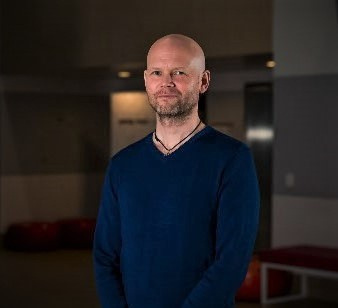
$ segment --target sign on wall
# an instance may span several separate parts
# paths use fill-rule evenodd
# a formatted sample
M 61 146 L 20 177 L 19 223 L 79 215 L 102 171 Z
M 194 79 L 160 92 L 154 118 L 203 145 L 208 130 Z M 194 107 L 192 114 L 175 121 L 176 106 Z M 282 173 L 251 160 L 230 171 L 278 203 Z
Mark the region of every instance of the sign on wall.
M 110 117 L 110 142 L 111 156 L 123 148 L 141 139 L 155 129 L 155 114 L 148 102 L 148 98 L 146 92 L 120 92 L 111 94 Z

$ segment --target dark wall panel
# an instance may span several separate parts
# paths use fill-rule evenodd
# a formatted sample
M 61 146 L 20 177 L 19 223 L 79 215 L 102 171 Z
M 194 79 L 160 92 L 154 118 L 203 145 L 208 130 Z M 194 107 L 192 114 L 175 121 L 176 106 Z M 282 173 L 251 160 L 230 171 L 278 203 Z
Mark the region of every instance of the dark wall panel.
M 47 174 L 60 173 L 93 172 L 101 172 L 105 169 L 109 155 L 109 98 L 102 96 L 90 96 L 43 94 L 6 94 L 4 101 L 4 116 L 5 121 L 2 125 L 3 133 L 2 146 L 3 175 Z
M 338 198 L 338 75 L 318 75 L 315 76 L 281 77 L 275 79 L 275 109 L 274 113 L 276 132 L 274 152 L 274 193 L 293 195 L 300 195 L 329 198 Z M 286 174 L 294 174 L 294 183 L 293 187 L 287 187 L 285 180 Z

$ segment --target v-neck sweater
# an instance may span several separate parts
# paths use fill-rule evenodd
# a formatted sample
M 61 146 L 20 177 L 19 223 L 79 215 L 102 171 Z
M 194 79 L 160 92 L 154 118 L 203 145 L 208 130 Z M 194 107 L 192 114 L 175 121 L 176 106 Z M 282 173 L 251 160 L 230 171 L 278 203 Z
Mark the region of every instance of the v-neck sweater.
M 234 306 L 234 296 L 245 276 L 252 252 L 257 230 L 259 211 L 259 192 L 253 159 L 249 149 L 245 144 L 210 127 L 206 126 L 167 157 L 157 149 L 152 140 L 152 134 L 127 147 L 112 157 L 108 166 L 103 187 L 94 240 L 94 261 L 97 290 L 103 308 L 121 307 L 138 308 L 222 308 Z

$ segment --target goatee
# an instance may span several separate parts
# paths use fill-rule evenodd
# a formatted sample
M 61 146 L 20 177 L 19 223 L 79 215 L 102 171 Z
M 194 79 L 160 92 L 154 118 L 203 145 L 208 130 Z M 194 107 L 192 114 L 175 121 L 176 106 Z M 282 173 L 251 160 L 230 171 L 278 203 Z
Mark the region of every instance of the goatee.
M 155 111 L 158 116 L 160 120 L 183 120 L 191 115 L 193 111 L 196 107 L 198 103 L 198 94 L 195 98 L 193 94 L 188 97 L 182 98 L 181 94 L 176 91 L 165 92 L 163 91 L 157 93 L 153 96 L 148 95 L 149 102 L 151 107 Z M 176 102 L 159 102 L 160 96 L 163 95 L 176 95 Z

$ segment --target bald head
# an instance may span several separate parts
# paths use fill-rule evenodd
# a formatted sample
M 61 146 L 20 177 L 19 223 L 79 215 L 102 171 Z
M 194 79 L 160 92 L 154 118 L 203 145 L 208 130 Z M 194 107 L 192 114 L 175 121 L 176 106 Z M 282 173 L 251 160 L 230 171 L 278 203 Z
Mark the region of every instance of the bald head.
M 197 117 L 199 95 L 203 93 L 208 89 L 210 78 L 210 72 L 205 69 L 205 58 L 202 48 L 192 39 L 183 35 L 176 34 L 172 34 L 163 37 L 156 41 L 151 47 L 148 53 L 147 60 L 147 68 L 144 72 L 145 87 L 148 95 L 150 104 L 160 118 L 187 117 L 192 114 Z
M 164 54 L 164 57 L 168 56 L 175 57 L 179 55 L 185 56 L 189 61 L 190 59 L 190 64 L 200 72 L 203 72 L 205 69 L 205 58 L 204 53 L 202 49 L 198 43 L 189 37 L 179 34 L 171 34 L 163 37 L 154 42 L 149 51 L 147 57 L 147 68 L 152 62 L 152 60 L 160 54 Z

